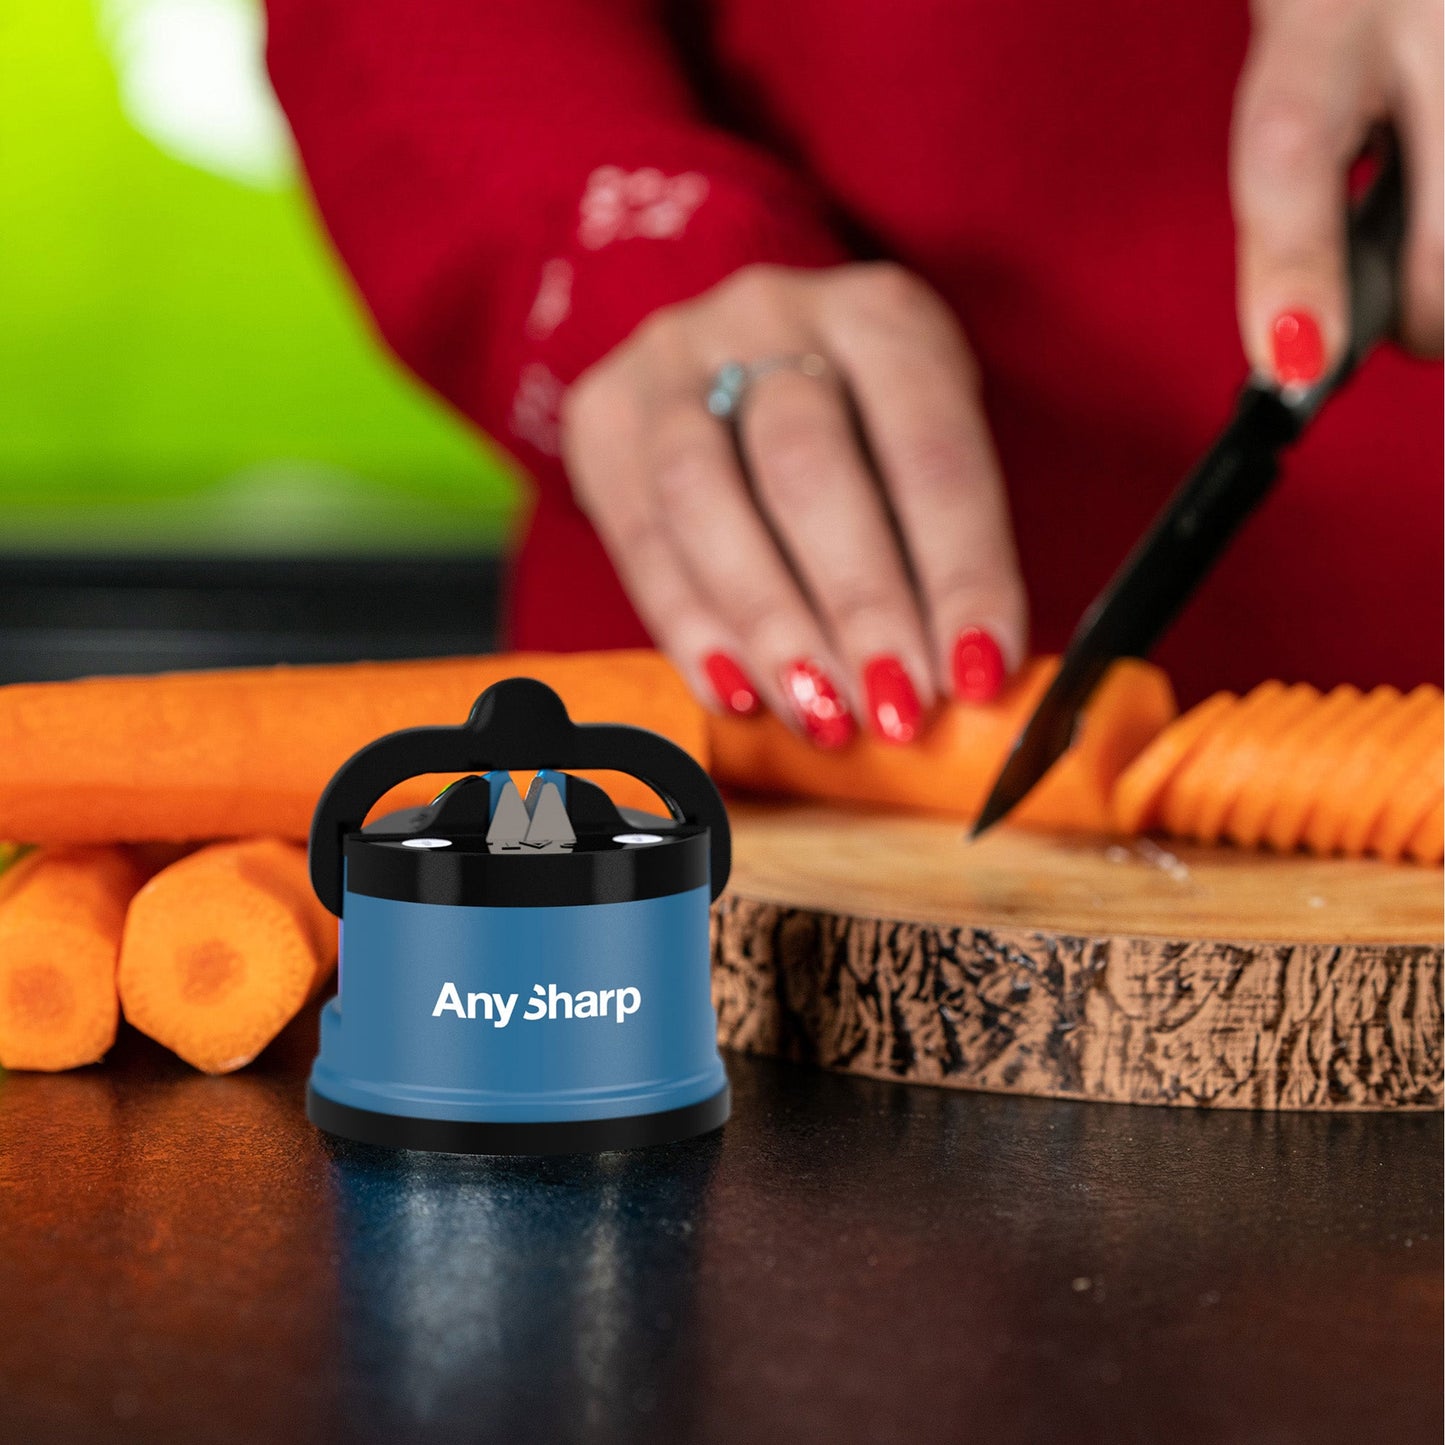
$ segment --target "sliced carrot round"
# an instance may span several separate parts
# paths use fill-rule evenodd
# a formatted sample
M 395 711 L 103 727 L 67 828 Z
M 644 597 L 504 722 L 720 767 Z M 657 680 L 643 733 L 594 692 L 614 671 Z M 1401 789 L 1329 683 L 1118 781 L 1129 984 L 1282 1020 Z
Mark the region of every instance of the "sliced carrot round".
M 1157 821 L 1157 807 L 1164 791 L 1175 774 L 1205 737 L 1213 730 L 1221 716 L 1238 703 L 1235 693 L 1223 691 L 1213 695 L 1189 710 L 1161 731 L 1120 776 L 1113 795 L 1114 825 L 1122 832 L 1131 834 L 1147 830 Z
M 1438 703 L 1439 695 L 1435 688 L 1420 687 L 1387 709 L 1357 738 L 1339 766 L 1327 773 L 1301 836 L 1307 849 L 1324 857 L 1341 849 L 1347 837 L 1359 836 L 1361 844 L 1385 804 L 1389 789 L 1380 782 L 1392 776 L 1401 744 Z
M 1439 865 L 1445 857 L 1445 800 L 1438 800 L 1411 836 L 1406 848 L 1406 854 L 1415 861 L 1429 865 Z
M 1236 706 L 1222 715 L 1217 725 L 1169 782 L 1160 802 L 1160 818 L 1165 830 L 1175 837 L 1191 837 L 1202 807 L 1209 778 L 1240 737 L 1248 733 L 1260 713 L 1273 705 L 1285 692 L 1284 684 L 1273 680 L 1261 684 L 1244 696 Z
M 1402 740 L 1391 763 L 1381 771 L 1373 783 L 1379 795 L 1379 803 L 1371 808 L 1362 807 L 1353 815 L 1339 844 L 1347 856 L 1359 856 L 1367 852 L 1386 859 L 1398 860 L 1416 826 L 1422 821 L 1445 784 L 1445 759 L 1442 755 L 1442 725 L 1445 715 L 1438 702 L 1425 718 Z
M 1211 844 L 1219 842 L 1225 823 L 1237 799 L 1260 769 L 1274 744 L 1284 734 L 1319 701 L 1319 691 L 1308 684 L 1296 684 L 1264 702 L 1251 715 L 1249 725 L 1235 735 L 1233 743 L 1218 756 L 1212 771 L 1205 777 L 1192 834 L 1197 841 Z
M 1290 770 L 1302 760 L 1309 758 L 1319 742 L 1362 697 L 1359 688 L 1346 684 L 1317 699 L 1292 725 L 1284 728 L 1272 739 L 1254 774 L 1240 791 L 1225 821 L 1224 834 L 1234 843 L 1243 847 L 1253 847 L 1259 844 Z
M 1283 853 L 1299 848 L 1304 828 L 1325 781 L 1362 734 L 1402 698 L 1397 688 L 1383 685 L 1353 700 L 1339 711 L 1332 724 L 1315 738 L 1313 746 L 1288 763 L 1280 779 L 1276 798 L 1265 825 L 1263 837 L 1270 847 Z
M 1420 768 L 1418 777 L 1410 785 L 1397 790 L 1378 822 L 1367 844 L 1367 851 L 1386 860 L 1397 861 L 1403 857 L 1414 834 L 1445 792 L 1445 751 L 1438 736 Z
M 1378 826 L 1366 850 L 1385 861 L 1399 862 L 1405 859 L 1412 839 L 1445 797 L 1445 787 L 1437 782 L 1433 788 L 1418 795 L 1410 792 L 1411 801 L 1408 831 L 1398 831 L 1407 827 L 1397 814 L 1393 821 L 1388 813 Z

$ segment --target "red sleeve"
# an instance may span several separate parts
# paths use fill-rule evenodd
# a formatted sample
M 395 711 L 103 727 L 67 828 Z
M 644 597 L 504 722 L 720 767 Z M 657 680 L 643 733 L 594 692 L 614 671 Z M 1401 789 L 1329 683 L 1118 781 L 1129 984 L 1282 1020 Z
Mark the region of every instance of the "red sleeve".
M 543 481 L 558 479 L 556 409 L 566 384 L 625 337 L 653 309 L 698 293 L 747 263 L 828 264 L 842 256 L 805 188 L 775 160 L 703 119 L 658 20 L 654 0 L 269 0 L 268 63 L 326 226 L 388 343 L 420 376 L 526 462 Z

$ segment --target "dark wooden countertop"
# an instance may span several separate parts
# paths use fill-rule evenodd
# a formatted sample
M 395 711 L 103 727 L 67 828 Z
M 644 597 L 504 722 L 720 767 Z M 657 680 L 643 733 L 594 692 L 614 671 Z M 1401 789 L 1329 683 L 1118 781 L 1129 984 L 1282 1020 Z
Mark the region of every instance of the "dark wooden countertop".
M 0 1076 L 0 1440 L 26 1445 L 66 1442 L 578 1441 L 1187 1442 L 1438 1442 L 1441 1437 L 1441 1118 L 1437 1115 L 1254 1115 L 1034 1101 L 886 1085 L 734 1056 L 735 1117 L 722 1136 L 648 1153 L 539 1162 L 394 1155 L 326 1143 L 303 1119 L 301 1097 L 316 1024 L 308 1013 L 247 1072 L 205 1079 L 129 1033 L 105 1066 L 63 1076 Z

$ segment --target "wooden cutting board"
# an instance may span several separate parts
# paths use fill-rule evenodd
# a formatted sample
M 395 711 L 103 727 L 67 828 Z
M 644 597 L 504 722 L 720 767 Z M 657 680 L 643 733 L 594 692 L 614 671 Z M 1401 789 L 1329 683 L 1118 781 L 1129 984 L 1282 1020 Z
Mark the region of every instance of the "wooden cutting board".
M 963 1088 L 1123 1102 L 1299 1109 L 1440 1108 L 1442 1097 L 1442 879 L 1441 870 L 1102 839 L 1057 837 L 1001 828 L 972 845 L 957 822 L 798 805 L 733 804 L 734 854 L 731 884 L 713 912 L 714 992 L 723 1044 L 883 1078 Z

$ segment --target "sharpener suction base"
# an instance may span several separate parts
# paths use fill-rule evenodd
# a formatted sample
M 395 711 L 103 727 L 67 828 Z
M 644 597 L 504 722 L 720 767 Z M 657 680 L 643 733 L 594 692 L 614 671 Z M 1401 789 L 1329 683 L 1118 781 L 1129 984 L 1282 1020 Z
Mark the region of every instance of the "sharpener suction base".
M 329 1134 L 358 1142 L 390 1148 L 453 1153 L 536 1156 L 628 1150 L 675 1142 L 714 1131 L 725 1123 L 730 1113 L 730 1088 L 726 1086 L 716 1094 L 695 1104 L 663 1112 L 593 1120 L 527 1123 L 465 1122 L 380 1113 L 339 1104 L 308 1086 L 306 1108 L 308 1120 Z

